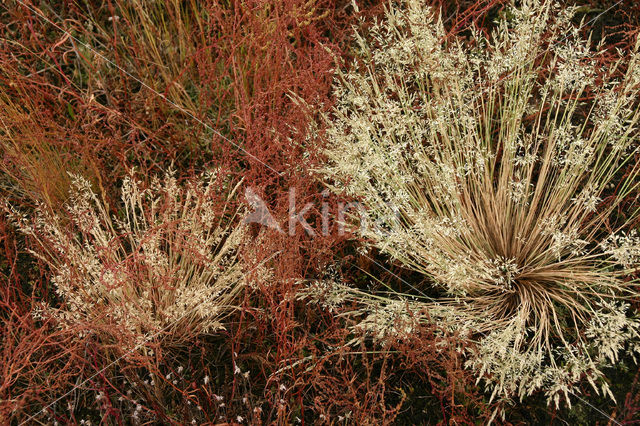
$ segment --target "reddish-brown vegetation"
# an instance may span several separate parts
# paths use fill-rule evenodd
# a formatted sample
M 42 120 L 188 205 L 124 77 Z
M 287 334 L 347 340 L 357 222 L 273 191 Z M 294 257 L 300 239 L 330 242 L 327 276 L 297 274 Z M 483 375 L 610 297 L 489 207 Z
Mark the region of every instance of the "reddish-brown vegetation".
M 195 2 L 122 0 L 77 3 L 67 0 L 45 3 L 27 1 L 0 5 L 0 113 L 1 197 L 28 211 L 39 202 L 64 216 L 71 181 L 68 172 L 84 175 L 115 215 L 118 211 L 118 186 L 131 168 L 143 180 L 173 167 L 182 180 L 208 168 L 218 168 L 245 187 L 250 187 L 265 201 L 284 234 L 254 224 L 251 229 L 254 242 L 244 256 L 250 265 L 250 288 L 242 295 L 242 310 L 232 317 L 225 332 L 199 338 L 190 345 L 169 350 L 152 345 L 153 352 L 119 359 L 117 350 L 90 336 L 78 340 L 78 330 L 60 329 L 53 319 L 34 319 L 34 309 L 41 301 L 60 306 L 47 269 L 28 253 L 33 241 L 17 236 L 4 215 L 0 222 L 0 423 L 46 420 L 75 424 L 85 419 L 123 425 L 132 419 L 168 424 L 241 422 L 251 424 L 330 423 L 377 424 L 395 421 L 469 424 L 488 419 L 494 412 L 457 352 L 434 349 L 460 337 L 427 326 L 406 340 L 391 342 L 382 350 L 367 343 L 346 345 L 353 337 L 343 320 L 295 298 L 303 280 L 319 277 L 326 266 L 343 259 L 354 283 L 378 270 L 373 259 L 352 255 L 353 247 L 335 232 L 321 235 L 323 201 L 334 211 L 339 200 L 322 194 L 324 187 L 312 172 L 321 156 L 306 143 L 311 117 L 305 103 L 318 111 L 330 107 L 334 57 L 349 57 L 351 26 L 382 13 L 385 1 L 357 1 L 359 14 L 349 0 L 264 0 Z M 432 3 L 444 10 L 450 35 L 462 32 L 473 21 L 489 27 L 505 0 L 454 1 L 439 0 Z M 615 47 L 626 48 L 637 33 L 638 11 L 618 5 L 614 13 L 622 21 L 613 23 Z M 312 202 L 304 217 L 317 233 L 312 237 L 297 224 L 295 235 L 288 235 L 290 189 L 294 188 L 298 209 Z M 638 419 L 638 393 L 635 385 L 624 401 L 624 419 Z M 616 60 L 613 50 L 604 63 Z

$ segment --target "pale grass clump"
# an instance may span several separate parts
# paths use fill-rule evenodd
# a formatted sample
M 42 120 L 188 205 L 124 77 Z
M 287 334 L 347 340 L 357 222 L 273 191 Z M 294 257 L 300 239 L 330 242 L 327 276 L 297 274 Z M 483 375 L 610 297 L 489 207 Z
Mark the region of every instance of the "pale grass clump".
M 67 208 L 69 215 L 63 219 L 42 206 L 37 207 L 33 220 L 11 208 L 11 213 L 21 231 L 36 240 L 38 249 L 33 251 L 51 267 L 56 292 L 63 302 L 61 308 L 45 307 L 41 314 L 53 314 L 64 325 L 83 325 L 93 332 L 106 333 L 117 340 L 127 350 L 150 341 L 171 345 L 185 344 L 194 336 L 223 329 L 223 319 L 237 308 L 237 296 L 244 285 L 242 265 L 237 251 L 245 239 L 245 230 L 239 223 L 236 210 L 229 212 L 227 202 L 221 207 L 220 181 L 212 173 L 194 183 L 179 185 L 172 174 L 168 173 L 163 180 L 155 179 L 147 190 L 132 175 L 124 180 L 121 193 L 122 210 L 118 216 L 112 216 L 104 202 L 98 198 L 84 178 L 74 175 L 72 193 Z
M 637 295 L 635 282 L 626 279 L 640 261 L 640 240 L 633 231 L 625 234 L 622 230 L 638 218 L 638 208 L 629 209 L 623 219 L 616 216 L 616 209 L 637 190 L 637 168 L 632 164 L 638 148 L 640 57 L 637 48 L 611 70 L 598 70 L 589 41 L 582 40 L 571 23 L 572 11 L 550 1 L 528 0 L 511 9 L 489 38 L 472 29 L 475 45 L 447 39 L 440 16 L 421 2 L 408 0 L 392 3 L 383 23 L 374 23 L 367 35 L 356 35 L 358 58 L 348 70 L 338 70 L 335 85 L 336 107 L 327 120 L 327 164 L 322 171 L 332 187 L 363 202 L 361 235 L 395 260 L 430 279 L 441 297 L 419 303 L 435 318 L 475 333 L 479 349 L 468 362 L 487 383 L 495 395 L 521 398 L 543 388 L 555 402 L 573 391 L 573 384 L 584 377 L 604 391 L 608 389 L 600 368 L 617 361 L 620 353 L 635 350 L 640 326 L 623 300 Z M 356 297 L 366 305 L 390 306 L 396 311 L 396 303 L 359 292 Z

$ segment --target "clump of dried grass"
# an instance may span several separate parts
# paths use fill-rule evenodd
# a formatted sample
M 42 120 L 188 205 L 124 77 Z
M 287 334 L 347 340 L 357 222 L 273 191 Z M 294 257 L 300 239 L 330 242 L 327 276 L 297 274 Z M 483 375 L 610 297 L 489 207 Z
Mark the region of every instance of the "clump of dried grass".
M 585 377 L 597 388 L 609 392 L 601 367 L 617 361 L 622 351 L 636 351 L 640 327 L 624 300 L 636 294 L 635 282 L 625 279 L 638 266 L 640 241 L 634 233 L 624 233 L 625 226 L 638 218 L 638 208 L 628 212 L 624 220 L 616 220 L 616 210 L 637 188 L 637 168 L 631 163 L 637 154 L 640 77 L 639 46 L 610 70 L 598 70 L 591 47 L 571 23 L 572 11 L 547 1 L 529 0 L 505 14 L 490 37 L 473 31 L 475 45 L 446 41 L 441 17 L 418 1 L 393 2 L 383 23 L 375 23 L 366 36 L 356 35 L 358 59 L 348 71 L 339 71 L 334 88 L 338 106 L 327 119 L 327 165 L 323 170 L 336 190 L 358 198 L 364 204 L 362 236 L 403 265 L 426 276 L 442 297 L 417 303 L 450 326 L 470 330 L 477 336 L 479 349 L 467 363 L 486 379 L 494 395 L 523 397 L 543 388 L 558 405 L 561 395 L 569 396 L 574 383 Z M 399 305 L 386 297 L 336 287 L 346 300 L 356 299 L 371 309 L 396 312 Z M 378 324 L 380 332 L 389 333 L 388 321 L 381 325 L 369 318 L 368 325 Z M 613 77 L 622 68 L 622 77 Z M 631 165 L 631 173 L 621 173 Z
M 243 269 L 237 252 L 245 237 L 244 227 L 238 224 L 238 210 L 230 211 L 227 203 L 220 207 L 221 188 L 229 186 L 212 173 L 198 181 L 180 185 L 170 172 L 161 180 L 155 178 L 147 189 L 131 175 L 123 181 L 121 192 L 122 208 L 119 215 L 111 215 L 108 206 L 93 193 L 89 183 L 81 177 L 73 176 L 73 189 L 67 206 L 68 218 L 61 218 L 42 205 L 37 208 L 32 220 L 10 207 L 10 212 L 19 229 L 38 243 L 33 253 L 46 262 L 53 272 L 52 282 L 64 305 L 58 308 L 44 306 L 42 316 L 52 314 L 64 327 L 80 324 L 92 332 L 107 335 L 122 345 L 121 350 L 130 350 L 152 340 L 167 345 L 183 345 L 197 335 L 223 329 L 223 319 L 237 308 L 235 301 L 244 284 Z

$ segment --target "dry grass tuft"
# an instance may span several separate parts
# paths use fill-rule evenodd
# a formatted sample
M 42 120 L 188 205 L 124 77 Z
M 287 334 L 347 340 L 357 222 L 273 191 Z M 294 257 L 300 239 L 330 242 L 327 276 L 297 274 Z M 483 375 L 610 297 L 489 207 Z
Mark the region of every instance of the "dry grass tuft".
M 244 283 L 242 268 L 237 252 L 244 240 L 245 230 L 238 223 L 238 211 L 230 211 L 218 203 L 221 189 L 228 186 L 212 173 L 201 180 L 182 187 L 170 173 L 162 180 L 154 179 L 151 186 L 146 189 L 132 176 L 124 180 L 121 192 L 122 209 L 119 218 L 110 214 L 108 208 L 92 191 L 89 183 L 81 177 L 73 177 L 73 190 L 67 208 L 70 220 L 63 220 L 42 205 L 37 208 L 32 221 L 12 208 L 11 214 L 21 232 L 37 241 L 39 247 L 33 252 L 52 268 L 56 292 L 64 302 L 61 308 L 43 307 L 42 316 L 52 314 L 67 328 L 75 324 L 83 324 L 92 332 L 104 334 L 118 342 L 122 352 L 152 341 L 170 345 L 184 345 L 199 334 L 212 332 L 224 328 L 222 320 L 237 308 L 234 302 Z
M 640 324 L 630 317 L 625 299 L 636 294 L 635 283 L 626 279 L 640 261 L 640 240 L 633 232 L 624 233 L 625 226 L 638 218 L 637 206 L 622 221 L 615 218 L 616 209 L 637 187 L 637 166 L 624 176 L 622 172 L 637 157 L 640 83 L 640 45 L 604 75 L 598 71 L 591 44 L 581 38 L 571 22 L 572 10 L 544 1 L 530 0 L 504 14 L 491 36 L 474 33 L 475 45 L 445 41 L 441 17 L 415 0 L 393 3 L 383 23 L 375 23 L 367 36 L 357 35 L 359 58 L 348 71 L 339 71 L 335 86 L 337 105 L 329 120 L 326 176 L 332 179 L 336 190 L 361 199 L 366 209 L 361 236 L 408 268 L 425 275 L 442 294 L 435 301 L 424 301 L 434 315 L 456 327 L 473 330 L 480 341 L 479 350 L 468 362 L 494 388 L 494 395 L 523 397 L 543 387 L 556 402 L 571 391 L 572 384 L 585 376 L 606 393 L 608 388 L 599 368 L 615 361 L 630 341 L 637 342 Z M 612 77 L 617 69 L 623 69 L 622 77 Z M 372 304 L 372 295 L 364 296 Z

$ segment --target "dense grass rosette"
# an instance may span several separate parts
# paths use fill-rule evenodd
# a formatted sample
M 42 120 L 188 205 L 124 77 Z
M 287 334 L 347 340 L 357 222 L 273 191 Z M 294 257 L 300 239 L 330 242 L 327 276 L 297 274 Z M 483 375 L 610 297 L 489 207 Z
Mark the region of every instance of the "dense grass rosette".
M 489 36 L 471 29 L 471 42 L 446 40 L 441 17 L 417 0 L 392 3 L 383 22 L 375 22 L 365 35 L 357 35 L 356 62 L 338 71 L 334 87 L 337 104 L 328 121 L 325 176 L 335 190 L 359 199 L 363 203 L 361 236 L 407 268 L 423 274 L 441 296 L 418 304 L 417 308 L 427 308 L 432 318 L 472 331 L 479 349 L 468 357 L 468 365 L 484 377 L 495 395 L 521 397 L 543 388 L 556 403 L 574 389 L 573 384 L 586 377 L 597 389 L 609 392 L 601 367 L 617 361 L 622 353 L 636 351 L 639 326 L 627 300 L 637 295 L 635 281 L 629 279 L 640 258 L 640 238 L 628 228 L 638 220 L 636 195 L 640 69 L 637 49 L 609 70 L 597 66 L 597 52 L 572 23 L 572 10 L 547 2 L 529 0 L 503 14 Z M 387 305 L 397 310 L 397 298 L 357 292 L 357 299 L 374 310 Z

